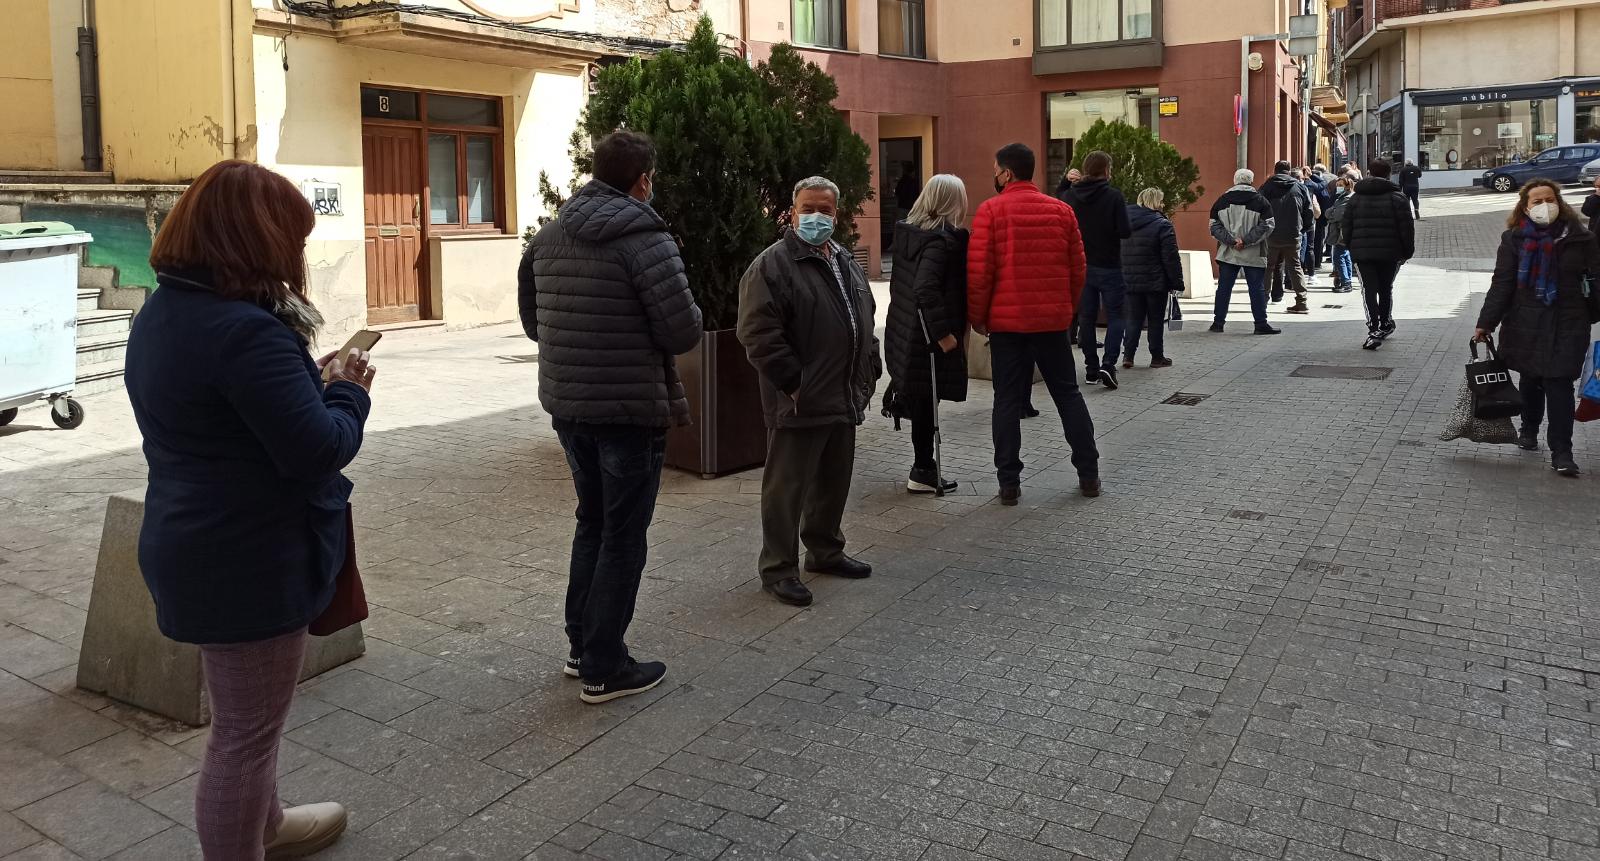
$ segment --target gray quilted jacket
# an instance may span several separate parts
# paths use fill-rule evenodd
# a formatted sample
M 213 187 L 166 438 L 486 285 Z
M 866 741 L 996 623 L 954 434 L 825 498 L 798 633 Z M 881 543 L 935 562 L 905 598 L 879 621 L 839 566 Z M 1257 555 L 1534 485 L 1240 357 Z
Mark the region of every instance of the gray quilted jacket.
M 702 315 L 690 291 L 677 244 L 653 208 L 596 179 L 577 192 L 529 244 L 519 268 L 519 305 L 524 331 L 539 344 L 539 394 L 542 407 L 556 419 L 582 423 L 663 428 L 688 422 L 689 410 L 673 357 L 688 352 L 701 341 Z

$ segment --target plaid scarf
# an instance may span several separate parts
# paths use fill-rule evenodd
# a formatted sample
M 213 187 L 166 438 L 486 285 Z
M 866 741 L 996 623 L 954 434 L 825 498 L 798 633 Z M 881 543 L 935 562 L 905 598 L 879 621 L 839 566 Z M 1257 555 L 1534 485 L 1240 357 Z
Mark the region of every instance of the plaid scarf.
M 1544 304 L 1553 305 L 1557 296 L 1558 283 L 1557 276 L 1556 240 L 1565 235 L 1565 223 L 1560 221 L 1542 228 L 1525 216 L 1515 235 L 1521 240 L 1517 276 L 1518 288 L 1534 290 Z

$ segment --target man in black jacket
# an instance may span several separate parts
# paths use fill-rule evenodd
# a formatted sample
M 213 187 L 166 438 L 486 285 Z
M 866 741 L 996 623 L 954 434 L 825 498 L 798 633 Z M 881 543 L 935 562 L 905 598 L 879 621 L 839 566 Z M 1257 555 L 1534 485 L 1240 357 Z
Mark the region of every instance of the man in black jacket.
M 1399 186 L 1409 203 L 1409 211 L 1413 212 L 1417 220 L 1421 220 L 1420 207 L 1420 178 L 1423 171 L 1408 158 L 1399 172 Z
M 1390 179 L 1392 167 L 1388 160 L 1378 159 L 1370 163 L 1367 178 L 1357 182 L 1343 216 L 1344 234 L 1349 251 L 1360 272 L 1367 313 L 1368 336 L 1364 349 L 1375 350 L 1396 328 L 1393 318 L 1393 288 L 1400 266 L 1414 255 L 1415 225 L 1408 199 Z
M 1086 383 L 1103 383 L 1108 390 L 1119 388 L 1115 367 L 1125 333 L 1124 308 L 1126 285 L 1122 271 L 1121 243 L 1132 234 L 1125 198 L 1110 182 L 1112 158 L 1104 151 L 1093 151 L 1085 158 L 1082 178 L 1060 197 L 1074 210 L 1082 237 L 1087 262 L 1086 281 L 1077 307 L 1078 341 L 1084 357 Z M 1102 306 L 1106 309 L 1107 327 L 1103 365 L 1097 353 L 1099 312 Z
M 1267 240 L 1267 267 L 1271 277 L 1271 301 L 1281 301 L 1285 293 L 1284 280 L 1287 272 L 1288 288 L 1296 294 L 1296 303 L 1286 313 L 1304 314 L 1309 312 L 1306 297 L 1307 293 L 1300 261 L 1302 234 L 1306 227 L 1313 224 L 1310 196 L 1303 184 L 1293 176 L 1291 163 L 1280 160 L 1275 165 L 1275 174 L 1262 184 L 1260 191 L 1273 209 L 1274 230 Z
M 564 673 L 583 678 L 582 701 L 594 704 L 654 688 L 665 675 L 665 664 L 632 660 L 625 643 L 647 555 L 647 535 L 660 483 L 667 427 L 688 422 L 688 405 L 672 359 L 700 343 L 703 318 L 690 290 L 675 240 L 650 205 L 654 186 L 655 146 L 645 135 L 616 131 L 594 147 L 594 179 L 572 197 L 529 244 L 519 269 L 519 304 L 525 333 L 540 344 L 539 395 L 565 450 L 574 481 L 578 503 L 565 615 L 570 650 Z
M 760 497 L 764 546 L 758 558 L 763 589 L 781 602 L 797 606 L 811 605 L 813 594 L 800 580 L 798 544 L 806 545 L 806 571 L 854 579 L 869 577 L 871 566 L 846 555 L 842 521 L 853 473 L 856 433 L 882 371 L 875 326 L 875 301 L 864 272 L 846 249 L 832 238 L 839 214 L 838 185 L 820 176 L 798 182 L 793 197 L 792 229 L 752 261 L 741 281 L 737 335 L 758 375 L 770 441 Z

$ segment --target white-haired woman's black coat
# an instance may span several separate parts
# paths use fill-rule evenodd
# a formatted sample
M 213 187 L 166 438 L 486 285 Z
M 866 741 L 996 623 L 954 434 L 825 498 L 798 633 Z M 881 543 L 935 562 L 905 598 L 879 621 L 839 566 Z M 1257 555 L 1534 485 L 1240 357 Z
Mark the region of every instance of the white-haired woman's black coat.
M 925 229 L 900 221 L 895 228 L 889 310 L 886 321 L 884 344 L 888 371 L 898 391 L 905 397 L 926 398 L 931 388 L 929 357 L 931 344 L 936 344 L 947 335 L 958 341 L 957 350 L 936 355 L 940 400 L 953 402 L 966 400 L 968 375 L 964 344 L 967 321 L 966 268 L 968 232 L 959 228 Z M 920 309 L 929 329 L 926 338 L 917 314 Z

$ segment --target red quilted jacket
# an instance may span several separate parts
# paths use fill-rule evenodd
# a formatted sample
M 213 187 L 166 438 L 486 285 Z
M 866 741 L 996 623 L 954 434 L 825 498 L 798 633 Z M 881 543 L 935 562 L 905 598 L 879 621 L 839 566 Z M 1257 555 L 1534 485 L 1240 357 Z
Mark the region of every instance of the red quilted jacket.
M 1068 205 L 1041 192 L 1032 182 L 1011 182 L 1000 195 L 981 204 L 973 221 L 968 257 L 968 296 L 970 325 L 992 332 L 1023 333 L 1066 331 L 1071 325 L 1077 300 L 1085 281 L 1086 258 L 1076 216 Z

